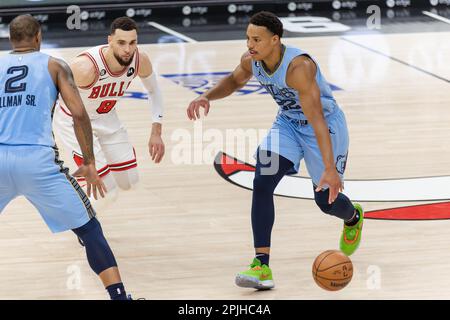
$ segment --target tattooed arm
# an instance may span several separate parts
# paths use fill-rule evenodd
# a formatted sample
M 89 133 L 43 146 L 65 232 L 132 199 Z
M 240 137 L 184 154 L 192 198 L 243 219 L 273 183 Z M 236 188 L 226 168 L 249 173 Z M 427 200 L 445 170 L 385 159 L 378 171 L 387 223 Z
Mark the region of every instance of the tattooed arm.
M 83 165 L 72 175 L 77 176 L 84 176 L 87 183 L 87 192 L 89 197 L 92 188 L 95 200 L 97 198 L 97 189 L 104 198 L 105 186 L 98 175 L 95 166 L 95 161 L 93 149 L 93 138 L 92 129 L 89 117 L 86 111 L 74 80 L 72 72 L 69 66 L 62 60 L 51 58 L 49 61 L 49 71 L 61 96 L 72 115 L 74 124 L 74 130 L 83 155 Z

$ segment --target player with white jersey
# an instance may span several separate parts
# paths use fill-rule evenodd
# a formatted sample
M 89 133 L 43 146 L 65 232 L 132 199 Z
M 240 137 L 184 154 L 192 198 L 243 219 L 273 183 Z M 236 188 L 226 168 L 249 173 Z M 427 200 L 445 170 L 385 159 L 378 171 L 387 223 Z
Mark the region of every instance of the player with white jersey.
M 81 53 L 70 63 L 70 67 L 91 121 L 94 137 L 94 149 L 97 169 L 100 176 L 105 184 L 109 194 L 113 194 L 117 187 L 123 190 L 127 190 L 134 186 L 139 180 L 135 150 L 130 142 L 127 131 L 121 122 L 116 111 L 122 97 L 134 78 L 139 76 L 151 100 L 151 110 L 153 122 L 148 146 L 150 154 L 155 163 L 159 163 L 164 155 L 165 147 L 161 136 L 163 111 L 162 96 L 157 83 L 156 76 L 148 56 L 137 49 L 137 25 L 133 20 L 127 17 L 122 17 L 114 20 L 111 26 L 111 33 L 108 37 L 108 44 L 94 47 Z M 59 99 L 59 103 L 55 110 L 53 127 L 56 134 L 65 151 L 79 167 L 84 163 L 81 151 L 73 130 L 73 119 L 63 99 Z M 81 183 L 84 178 L 78 178 Z

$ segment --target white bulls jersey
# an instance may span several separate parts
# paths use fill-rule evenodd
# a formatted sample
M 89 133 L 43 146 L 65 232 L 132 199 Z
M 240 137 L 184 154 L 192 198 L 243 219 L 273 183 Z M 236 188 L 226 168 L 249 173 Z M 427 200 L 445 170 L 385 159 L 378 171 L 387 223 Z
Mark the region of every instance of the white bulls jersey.
M 107 65 L 104 53 L 109 45 L 100 45 L 83 52 L 78 56 L 85 56 L 95 65 L 95 79 L 90 85 L 78 88 L 92 125 L 96 163 L 100 176 L 107 175 L 110 171 L 116 172 L 129 170 L 137 166 L 134 149 L 129 141 L 127 132 L 117 116 L 116 108 L 120 105 L 120 101 L 132 81 L 138 75 L 139 61 L 139 53 L 137 49 L 131 64 L 119 72 L 112 72 Z M 81 165 L 83 160 L 81 150 L 75 135 L 73 125 L 73 120 L 69 110 L 60 96 L 54 115 L 53 126 L 56 138 L 63 150 L 65 161 L 69 157 L 73 159 L 72 164 Z
M 85 56 L 91 60 L 95 67 L 96 77 L 92 84 L 84 87 L 79 87 L 79 91 L 87 111 L 91 120 L 96 119 L 108 113 L 115 112 L 115 108 L 118 100 L 122 97 L 129 86 L 138 73 L 139 63 L 139 54 L 137 49 L 134 55 L 133 60 L 130 65 L 119 72 L 115 73 L 110 70 L 108 66 L 103 52 L 109 47 L 106 45 L 102 45 L 91 48 L 78 56 Z M 69 112 L 62 100 L 60 104 L 64 111 Z

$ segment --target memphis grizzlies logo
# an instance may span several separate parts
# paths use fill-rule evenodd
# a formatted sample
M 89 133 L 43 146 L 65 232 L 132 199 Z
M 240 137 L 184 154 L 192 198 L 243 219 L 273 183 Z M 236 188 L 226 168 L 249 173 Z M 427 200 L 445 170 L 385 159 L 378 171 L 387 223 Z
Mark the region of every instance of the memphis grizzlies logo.
M 340 174 L 344 174 L 347 162 L 347 154 L 345 155 L 339 155 L 336 160 L 336 169 Z

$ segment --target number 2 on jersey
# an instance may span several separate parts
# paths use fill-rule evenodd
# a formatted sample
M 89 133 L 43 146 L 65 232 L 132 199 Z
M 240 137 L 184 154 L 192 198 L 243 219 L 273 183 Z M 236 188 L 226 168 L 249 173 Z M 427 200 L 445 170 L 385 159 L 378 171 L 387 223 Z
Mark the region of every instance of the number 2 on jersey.
M 5 83 L 5 93 L 13 93 L 26 91 L 26 82 L 16 83 L 26 78 L 28 74 L 28 66 L 24 65 L 20 66 L 13 66 L 11 67 L 7 70 L 7 74 L 11 74 L 13 75 L 18 72 L 19 72 L 19 74 L 9 78 Z

